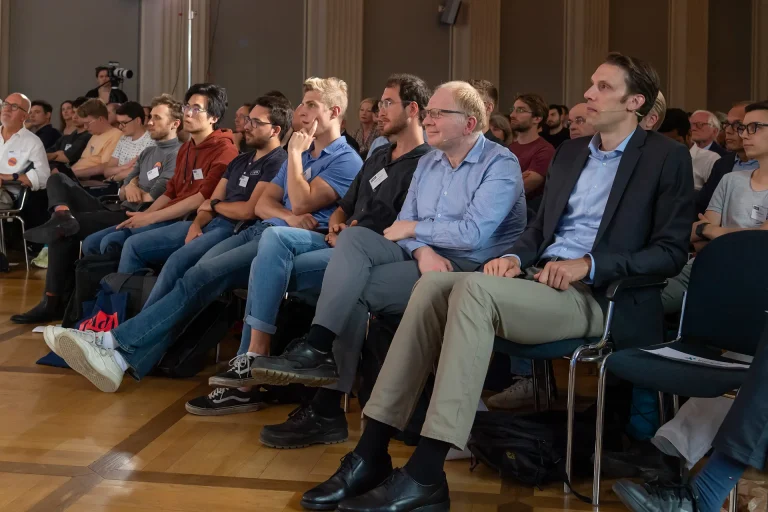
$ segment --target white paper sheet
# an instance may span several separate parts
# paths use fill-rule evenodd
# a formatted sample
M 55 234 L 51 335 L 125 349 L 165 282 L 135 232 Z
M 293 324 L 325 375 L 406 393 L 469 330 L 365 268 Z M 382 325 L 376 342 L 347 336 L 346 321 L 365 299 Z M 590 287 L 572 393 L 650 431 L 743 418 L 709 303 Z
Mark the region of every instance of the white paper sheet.
M 34 333 L 43 333 L 46 326 L 37 326 L 31 331 Z M 57 324 L 56 327 L 61 327 L 61 324 Z
M 729 363 L 695 356 L 667 347 L 652 350 L 642 349 L 647 352 L 670 359 L 683 361 L 701 365 L 719 368 L 734 369 L 748 369 L 750 365 L 739 363 Z
M 728 351 L 722 354 L 722 357 L 742 362 L 742 363 L 749 364 L 753 361 L 753 356 L 751 356 L 744 354 Z

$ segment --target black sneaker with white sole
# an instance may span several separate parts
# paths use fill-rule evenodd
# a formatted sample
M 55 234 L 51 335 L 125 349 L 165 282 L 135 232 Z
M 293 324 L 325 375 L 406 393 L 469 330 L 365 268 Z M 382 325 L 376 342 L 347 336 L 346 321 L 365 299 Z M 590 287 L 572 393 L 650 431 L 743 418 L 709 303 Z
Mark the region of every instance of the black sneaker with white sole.
M 316 349 L 304 337 L 293 341 L 282 355 L 278 357 L 260 357 L 251 362 L 253 380 L 261 384 L 284 385 L 293 384 L 303 384 L 309 387 L 320 387 L 335 384 L 339 378 L 333 352 L 323 352 Z
M 251 373 L 252 369 L 252 363 L 256 358 L 248 356 L 247 354 L 241 354 L 229 361 L 229 369 L 225 372 L 219 374 L 209 378 L 209 385 L 213 387 L 245 387 L 253 385 L 256 381 L 252 377 Z
M 268 405 L 264 398 L 263 392 L 257 389 L 246 392 L 241 391 L 236 388 L 217 388 L 208 395 L 196 398 L 186 403 L 185 407 L 188 413 L 203 416 L 212 416 L 251 412 L 260 410 L 264 408 Z
M 260 440 L 263 444 L 272 448 L 285 449 L 301 448 L 318 444 L 335 444 L 345 442 L 348 438 L 348 426 L 344 413 L 334 417 L 324 417 L 319 415 L 310 403 L 299 407 L 289 414 L 288 418 L 283 424 L 263 426 L 260 436 Z

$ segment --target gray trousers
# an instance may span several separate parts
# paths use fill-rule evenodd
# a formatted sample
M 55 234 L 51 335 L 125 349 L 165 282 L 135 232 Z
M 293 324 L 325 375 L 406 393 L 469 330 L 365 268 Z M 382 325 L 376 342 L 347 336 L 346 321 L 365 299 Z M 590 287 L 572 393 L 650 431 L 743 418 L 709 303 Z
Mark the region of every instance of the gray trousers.
M 344 230 L 337 239 L 336 247 L 326 270 L 313 324 L 320 325 L 337 334 L 333 350 L 340 378 L 337 384 L 328 387 L 347 393 L 351 391 L 366 334 L 369 313 L 400 315 L 405 311 L 414 286 L 421 276 L 417 262 L 397 244 L 369 229 L 361 227 L 351 227 Z M 460 261 L 451 259 L 455 271 L 465 272 L 477 269 L 481 264 L 465 260 Z

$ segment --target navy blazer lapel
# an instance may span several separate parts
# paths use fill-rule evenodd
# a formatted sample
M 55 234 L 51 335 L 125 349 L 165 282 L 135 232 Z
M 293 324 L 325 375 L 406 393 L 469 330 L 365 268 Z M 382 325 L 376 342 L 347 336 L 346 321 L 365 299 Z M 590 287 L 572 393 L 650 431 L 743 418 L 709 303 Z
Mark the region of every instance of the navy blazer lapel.
M 629 141 L 622 156 L 609 196 L 594 243 L 593 249 L 597 246 L 606 230 L 613 217 L 642 152 L 640 148 L 644 143 L 647 136 L 645 130 L 638 126 L 635 133 Z

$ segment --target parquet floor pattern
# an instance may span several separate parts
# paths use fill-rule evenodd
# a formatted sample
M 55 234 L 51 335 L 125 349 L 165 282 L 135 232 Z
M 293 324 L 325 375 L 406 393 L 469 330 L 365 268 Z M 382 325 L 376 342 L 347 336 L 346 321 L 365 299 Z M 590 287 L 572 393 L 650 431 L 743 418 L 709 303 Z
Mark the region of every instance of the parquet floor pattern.
M 0 275 L 0 511 L 140 512 L 193 511 L 263 512 L 299 510 L 300 494 L 333 474 L 341 457 L 353 448 L 360 435 L 360 408 L 353 400 L 349 414 L 350 439 L 344 444 L 287 451 L 273 450 L 257 442 L 262 425 L 283 422 L 291 406 L 272 407 L 256 413 L 221 417 L 197 417 L 185 414 L 185 401 L 210 391 L 206 378 L 216 370 L 213 366 L 203 375 L 187 380 L 148 378 L 139 383 L 127 378 L 118 394 L 103 394 L 73 371 L 35 365 L 35 361 L 48 351 L 40 334 L 31 333 L 33 326 L 17 326 L 8 317 L 32 307 L 42 294 L 44 271 L 34 269 L 28 274 L 17 267 L 12 273 Z M 563 494 L 560 484 L 539 490 L 504 481 L 483 465 L 470 472 L 468 460 L 446 463 L 453 511 L 482 512 L 495 510 L 522 511 L 588 510 L 593 508 Z M 395 465 L 405 464 L 413 449 L 394 441 L 390 448 Z M 605 482 L 602 511 L 624 510 Z M 594 394 L 594 377 L 582 378 L 581 394 Z M 586 494 L 591 493 L 591 481 L 578 482 L 577 489 Z M 557 366 L 558 382 L 565 383 L 565 366 Z

